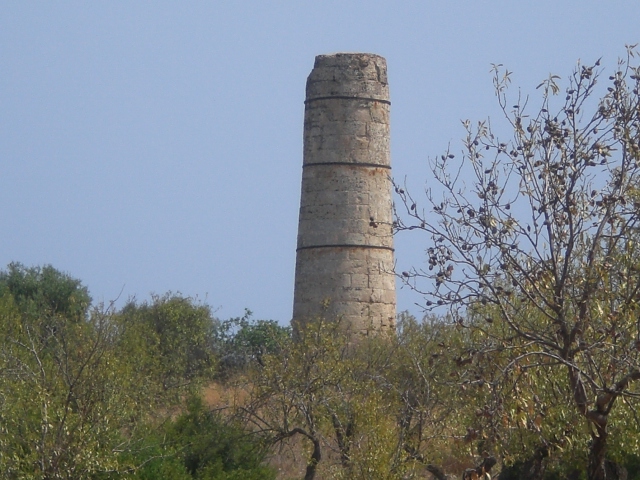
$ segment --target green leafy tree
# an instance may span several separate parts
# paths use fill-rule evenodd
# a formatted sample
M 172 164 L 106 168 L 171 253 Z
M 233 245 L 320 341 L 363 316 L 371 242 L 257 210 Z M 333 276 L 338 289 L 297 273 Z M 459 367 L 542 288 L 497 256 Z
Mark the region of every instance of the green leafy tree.
M 218 374 L 220 378 L 227 379 L 235 373 L 243 372 L 253 360 L 261 364 L 263 355 L 277 353 L 281 347 L 291 336 L 291 328 L 280 326 L 275 320 L 255 320 L 251 318 L 252 314 L 251 310 L 245 310 L 245 316 L 228 319 L 217 324 L 215 331 L 215 349 L 220 360 Z
M 151 480 L 156 478 L 215 480 L 266 480 L 275 479 L 275 470 L 264 465 L 267 450 L 261 440 L 235 423 L 231 417 L 225 418 L 220 412 L 212 411 L 206 408 L 199 396 L 193 396 L 188 400 L 185 411 L 174 420 L 167 422 L 156 436 L 163 439 L 156 443 L 153 454 L 141 451 L 137 462 L 142 464 L 133 477 L 142 480 Z
M 108 313 L 97 308 L 89 311 L 89 295 L 80 282 L 50 267 L 27 269 L 14 263 L 0 277 L 3 292 L 0 298 L 0 407 L 0 468 L 5 478 L 90 478 L 100 472 L 117 472 L 120 468 L 117 449 L 129 449 L 127 440 L 120 434 L 134 423 L 136 408 L 122 389 L 119 366 L 122 360 L 116 356 L 111 343 L 113 332 Z
M 130 367 L 129 378 L 141 384 L 141 394 L 145 396 L 147 402 L 178 402 L 185 393 L 201 386 L 203 382 L 211 379 L 215 371 L 217 359 L 214 349 L 214 328 L 217 321 L 212 315 L 209 306 L 197 303 L 193 299 L 169 293 L 162 296 L 153 296 L 151 302 L 138 303 L 132 300 L 113 318 L 118 328 L 118 346 L 122 355 L 136 360 Z
M 9 294 L 22 314 L 39 317 L 46 315 L 54 316 L 59 315 L 68 320 L 78 321 L 86 319 L 91 303 L 91 298 L 86 287 L 79 281 L 49 265 L 42 267 L 34 267 L 28 268 L 19 263 L 10 263 L 5 271 L 0 272 L 0 294 Z
M 638 406 L 640 371 L 640 329 L 637 319 L 640 279 L 640 259 L 637 255 L 640 158 L 640 72 L 634 63 L 635 52 L 632 46 L 609 77 L 606 89 L 598 99 L 596 84 L 602 73 L 598 64 L 578 66 L 562 90 L 556 75 L 541 83 L 541 106 L 532 111 L 529 99 L 519 94 L 515 102 L 506 100 L 511 73 L 496 66 L 494 80 L 499 103 L 511 133 L 509 138 L 500 138 L 495 123 L 481 122 L 475 127 L 465 121 L 467 133 L 460 162 L 450 150 L 433 161 L 433 173 L 444 194 L 429 194 L 430 211 L 424 211 L 404 188 L 396 187 L 407 213 L 396 221 L 399 229 L 428 232 L 432 242 L 428 248 L 428 268 L 403 272 L 405 282 L 425 294 L 426 307 L 450 305 L 453 318 L 463 321 L 471 308 L 502 326 L 496 342 L 517 346 L 509 370 L 532 366 L 563 373 L 565 379 L 555 383 L 579 415 L 589 437 L 586 469 L 589 480 L 607 479 L 607 457 L 613 444 L 623 445 L 610 437 L 621 423 L 634 434 L 626 439 L 626 451 L 639 450 L 640 426 L 634 413 Z

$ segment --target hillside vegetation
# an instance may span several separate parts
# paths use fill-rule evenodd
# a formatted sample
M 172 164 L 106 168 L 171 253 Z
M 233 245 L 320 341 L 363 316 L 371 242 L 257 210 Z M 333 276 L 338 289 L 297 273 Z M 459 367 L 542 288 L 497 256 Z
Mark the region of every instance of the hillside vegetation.
M 505 327 L 498 322 L 487 322 L 486 312 L 469 314 L 462 322 L 448 317 L 428 317 L 421 321 L 400 314 L 398 337 L 354 339 L 347 327 L 337 322 L 317 321 L 294 343 L 289 330 L 271 321 L 255 321 L 248 316 L 220 322 L 206 305 L 175 294 L 154 297 L 148 302 L 130 301 L 120 309 L 92 306 L 86 286 L 49 266 L 30 269 L 14 263 L 0 274 L 0 393 L 0 466 L 6 478 L 258 479 L 279 478 L 325 478 L 372 479 L 445 478 L 442 472 L 458 475 L 495 457 L 503 478 L 579 478 L 584 475 L 591 435 L 579 422 L 580 415 L 566 395 L 567 379 L 549 364 L 519 354 L 526 342 L 501 343 Z M 632 478 L 640 478 L 639 427 L 635 396 L 629 395 L 611 417 L 609 459 L 625 466 Z M 517 471 L 523 468 L 540 472 L 539 477 L 527 477 Z

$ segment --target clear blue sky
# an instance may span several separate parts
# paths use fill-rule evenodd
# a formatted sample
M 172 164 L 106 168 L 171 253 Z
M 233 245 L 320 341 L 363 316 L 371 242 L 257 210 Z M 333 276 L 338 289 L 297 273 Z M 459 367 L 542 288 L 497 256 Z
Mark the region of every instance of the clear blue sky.
M 551 72 L 567 77 L 579 58 L 589 63 L 603 56 L 603 65 L 613 69 L 626 44 L 640 42 L 640 2 L 608 0 L 466 1 L 237 1 L 3 1 L 0 10 L 0 267 L 17 260 L 29 266 L 50 264 L 84 281 L 97 301 L 136 296 L 141 299 L 170 290 L 205 299 L 222 319 L 241 314 L 246 306 L 257 316 L 287 322 L 291 315 L 302 152 L 304 83 L 317 54 L 345 51 L 373 52 L 387 57 L 392 101 L 392 160 L 395 179 L 408 178 L 419 189 L 428 179 L 427 158 L 440 153 L 462 136 L 461 118 L 480 119 L 496 114 L 489 64 L 502 63 L 514 72 L 513 82 L 529 92 Z M 396 240 L 399 267 L 423 263 L 423 238 L 404 236 Z M 405 290 L 399 292 L 399 308 L 419 312 L 412 304 L 421 299 Z

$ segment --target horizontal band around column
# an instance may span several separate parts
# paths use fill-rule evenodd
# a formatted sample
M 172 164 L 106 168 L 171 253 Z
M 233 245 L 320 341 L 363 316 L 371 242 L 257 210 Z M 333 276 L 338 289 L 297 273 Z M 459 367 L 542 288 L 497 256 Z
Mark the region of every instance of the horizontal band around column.
M 386 250 L 394 252 L 394 248 L 385 246 L 366 245 L 346 244 L 336 244 L 332 245 L 314 245 L 299 247 L 295 250 L 298 251 L 310 249 L 336 248 L 354 248 L 375 249 L 379 249 Z
M 314 166 L 326 166 L 341 165 L 363 167 L 370 168 L 374 168 L 391 169 L 391 166 L 387 165 L 377 164 L 373 163 L 355 162 L 311 162 L 309 163 L 303 164 L 303 168 Z
M 388 100 L 371 97 L 366 97 L 344 96 L 323 96 L 321 97 L 317 97 L 309 99 L 306 99 L 304 103 L 308 104 L 315 101 L 324 100 L 335 99 L 350 100 L 354 100 L 373 101 L 383 103 L 389 105 L 392 103 Z

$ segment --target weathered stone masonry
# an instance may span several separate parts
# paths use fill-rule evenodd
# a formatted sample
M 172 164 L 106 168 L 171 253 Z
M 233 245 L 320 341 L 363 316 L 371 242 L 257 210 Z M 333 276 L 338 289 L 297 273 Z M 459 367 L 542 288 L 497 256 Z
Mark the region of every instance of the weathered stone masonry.
M 314 68 L 307 81 L 304 128 L 304 156 L 295 281 L 293 321 L 294 328 L 299 328 L 307 321 L 323 317 L 330 320 L 340 319 L 353 330 L 365 333 L 391 329 L 395 326 L 396 302 L 393 252 L 389 136 L 389 96 L 385 58 L 370 54 L 336 54 L 316 56 Z

